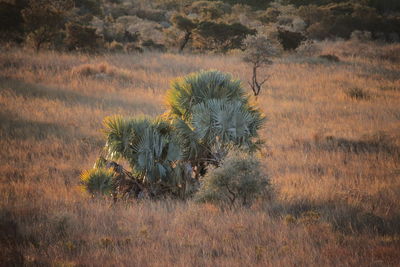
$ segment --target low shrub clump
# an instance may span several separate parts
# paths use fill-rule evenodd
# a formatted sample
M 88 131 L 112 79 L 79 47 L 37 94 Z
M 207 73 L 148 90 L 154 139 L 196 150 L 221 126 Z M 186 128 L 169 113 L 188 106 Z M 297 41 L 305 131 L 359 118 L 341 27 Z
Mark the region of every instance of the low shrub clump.
M 326 60 L 330 62 L 336 62 L 334 63 L 340 62 L 340 60 L 336 55 L 328 54 L 322 54 L 324 55 L 320 55 L 319 58 Z
M 370 98 L 370 96 L 367 92 L 360 88 L 353 88 L 349 89 L 345 92 L 350 98 L 358 100 L 366 100 Z
M 222 205 L 226 205 L 233 206 L 237 204 L 247 205 L 251 204 L 254 200 L 263 190 L 268 183 L 268 181 L 261 171 L 258 159 L 253 155 L 239 151 L 234 150 L 229 152 L 227 156 L 222 161 L 220 167 L 212 167 L 207 173 L 202 180 L 202 187 L 196 195 L 196 199 L 201 202 L 207 202 L 216 203 Z
M 76 76 L 88 77 L 102 79 L 108 78 L 109 79 L 115 79 L 128 80 L 129 78 L 129 74 L 126 70 L 122 70 L 105 62 L 100 62 L 102 63 L 89 64 L 85 64 L 74 67 L 71 71 L 71 75 Z

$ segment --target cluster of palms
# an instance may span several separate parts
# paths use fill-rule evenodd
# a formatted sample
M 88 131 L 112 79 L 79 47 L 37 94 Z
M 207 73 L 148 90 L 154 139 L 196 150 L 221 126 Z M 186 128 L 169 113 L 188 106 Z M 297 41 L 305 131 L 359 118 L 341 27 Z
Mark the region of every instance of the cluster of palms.
M 264 118 L 261 112 L 251 103 L 241 87 L 240 81 L 232 79 L 230 75 L 215 71 L 201 71 L 178 79 L 173 82 L 167 96 L 168 111 L 156 118 L 124 118 L 120 116 L 105 117 L 104 123 L 106 136 L 106 143 L 101 158 L 92 170 L 84 172 L 82 176 L 83 183 L 90 193 L 111 193 L 115 195 L 121 193 L 122 181 L 126 181 L 123 193 L 137 197 L 145 193 L 151 196 L 158 196 L 167 194 L 184 198 L 190 195 L 197 190 L 200 184 L 201 177 L 205 175 L 207 167 L 211 165 L 217 168 L 230 149 L 237 147 L 249 151 L 257 149 L 259 142 L 257 132 L 263 124 Z M 129 163 L 131 169 L 128 173 L 118 164 L 113 161 L 122 159 Z M 107 167 L 113 167 L 114 175 L 109 174 Z M 121 174 L 125 174 L 125 178 L 121 180 Z

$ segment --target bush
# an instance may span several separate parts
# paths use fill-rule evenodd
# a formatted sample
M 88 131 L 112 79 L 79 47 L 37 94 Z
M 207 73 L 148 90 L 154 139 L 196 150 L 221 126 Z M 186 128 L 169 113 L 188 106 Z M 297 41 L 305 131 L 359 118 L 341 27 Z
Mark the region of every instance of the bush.
M 322 54 L 324 55 L 320 55 L 319 58 L 324 59 L 331 62 L 336 62 L 334 63 L 340 62 L 340 60 L 336 55 L 328 54 Z
M 66 26 L 66 37 L 65 42 L 69 50 L 74 50 L 86 52 L 96 52 L 100 47 L 102 43 L 102 38 L 96 33 L 96 29 L 92 27 L 80 25 L 75 23 L 68 23 Z
M 202 21 L 203 20 L 215 20 L 219 19 L 225 15 L 231 13 L 231 6 L 220 1 L 194 1 L 190 6 L 186 8 L 188 13 L 194 13 L 199 15 Z
M 305 42 L 304 40 L 296 50 L 297 53 L 302 56 L 310 57 L 314 56 L 320 52 L 321 50 L 315 43 L 314 41 L 310 40 L 306 40 Z
M 219 52 L 226 52 L 232 49 L 243 49 L 244 47 L 243 40 L 249 35 L 255 35 L 257 31 L 249 28 L 239 23 L 228 24 L 222 23 L 217 23 L 209 21 L 202 21 L 197 27 L 194 31 L 195 35 L 194 39 L 196 47 L 201 50 L 213 50 Z
M 294 32 L 286 30 L 280 29 L 279 28 L 278 34 L 278 38 L 284 49 L 285 50 L 294 50 L 298 47 L 299 47 L 302 42 L 306 40 L 306 38 L 302 33 L 298 32 Z
M 346 93 L 350 98 L 358 100 L 365 100 L 370 98 L 369 94 L 363 90 L 359 88 L 351 88 L 346 91 Z
M 134 11 L 135 15 L 140 18 L 143 19 L 159 22 L 165 21 L 166 19 L 166 12 L 162 10 L 148 9 L 139 9 Z
M 196 199 L 201 202 L 211 202 L 220 204 L 233 206 L 237 204 L 246 205 L 250 205 L 255 199 L 261 193 L 268 183 L 267 178 L 261 173 L 260 164 L 256 157 L 236 150 L 230 151 L 230 152 L 218 168 L 211 168 L 202 180 L 200 190 L 196 195 Z
M 127 43 L 124 47 L 124 51 L 127 53 L 142 53 L 143 51 L 144 50 L 140 47 L 135 44 L 137 43 Z
M 352 2 L 345 2 L 341 3 L 330 3 L 324 6 L 314 6 L 316 5 L 303 6 L 298 9 L 298 13 L 300 16 L 309 26 L 306 30 L 309 36 L 309 37 L 322 40 L 328 38 L 338 37 L 347 39 L 351 37 L 352 32 L 357 31 L 365 32 L 366 31 L 371 32 L 371 37 L 376 39 L 380 38 L 389 40 L 392 33 L 396 33 L 399 34 L 400 18 L 393 15 L 382 15 L 378 13 L 376 9 L 370 7 L 364 4 Z
M 78 11 L 82 14 L 91 14 L 97 16 L 103 16 L 103 11 L 101 5 L 102 5 L 102 1 L 100 0 L 74 0 L 75 7 L 79 8 L 80 10 Z
M 88 192 L 93 195 L 110 195 L 114 190 L 114 185 L 113 180 L 114 172 L 112 169 L 100 168 L 94 168 L 89 170 L 83 171 L 80 177 L 83 188 Z
M 27 42 L 31 44 L 37 51 L 45 44 L 52 44 L 56 38 L 56 36 L 60 34 L 60 30 L 62 29 L 65 22 L 65 9 L 55 6 L 51 1 L 45 0 L 39 1 L 31 1 L 29 5 L 21 11 L 22 16 L 27 33 Z
M 356 30 L 351 33 L 350 39 L 353 41 L 367 42 L 372 40 L 372 37 L 371 32 L 366 31 L 362 31 Z
M 142 47 L 147 50 L 154 51 L 158 51 L 162 52 L 166 51 L 165 45 L 157 43 L 150 39 L 147 40 L 144 40 L 141 44 Z
M 123 52 L 124 50 L 124 46 L 120 43 L 116 41 L 112 41 L 114 42 L 111 42 L 108 46 L 109 51 L 112 52 Z
M 281 13 L 277 8 L 273 8 L 271 7 L 266 10 L 267 11 L 261 12 L 259 12 L 257 16 L 257 19 L 263 23 L 267 24 L 276 22 L 278 18 Z
M 71 73 L 72 76 L 88 77 L 92 78 L 103 79 L 117 79 L 123 81 L 128 81 L 130 77 L 129 72 L 125 70 L 116 67 L 106 62 L 99 62 L 101 63 L 89 64 L 83 64 L 72 68 Z
M 0 37 L 2 41 L 21 41 L 21 37 L 23 32 L 23 21 L 20 10 L 17 6 L 9 3 L 4 2 L 0 2 Z

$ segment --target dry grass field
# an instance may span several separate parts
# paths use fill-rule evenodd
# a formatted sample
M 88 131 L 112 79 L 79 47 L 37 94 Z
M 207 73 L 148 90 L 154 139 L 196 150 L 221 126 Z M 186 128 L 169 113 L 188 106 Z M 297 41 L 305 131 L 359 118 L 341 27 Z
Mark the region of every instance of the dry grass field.
M 359 43 L 322 43 L 323 53 L 337 54 L 341 61 L 336 63 L 322 59 L 285 55 L 267 70 L 271 77 L 257 100 L 268 120 L 261 134 L 266 143 L 261 155 L 265 171 L 271 180 L 272 195 L 259 200 L 250 208 L 223 210 L 211 205 L 172 200 L 160 201 L 145 200 L 113 203 L 109 200 L 91 198 L 79 188 L 79 173 L 91 167 L 103 145 L 102 121 L 105 116 L 116 114 L 127 116 L 161 114 L 164 110 L 164 95 L 171 79 L 202 69 L 216 69 L 231 73 L 242 80 L 246 88 L 252 70 L 235 55 L 190 55 L 147 53 L 134 55 L 118 54 L 97 56 L 43 52 L 39 53 L 9 48 L 0 50 L 0 265 L 15 266 L 400 266 L 400 46 Z

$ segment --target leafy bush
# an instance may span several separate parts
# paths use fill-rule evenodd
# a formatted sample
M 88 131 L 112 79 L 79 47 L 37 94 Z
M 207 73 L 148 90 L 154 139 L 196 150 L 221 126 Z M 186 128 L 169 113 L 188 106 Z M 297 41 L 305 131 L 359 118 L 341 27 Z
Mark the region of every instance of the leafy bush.
M 266 24 L 276 22 L 278 18 L 281 13 L 277 8 L 269 7 L 271 8 L 267 8 L 267 10 L 263 12 L 259 12 L 257 16 L 257 19 Z
M 74 23 L 68 23 L 66 26 L 66 37 L 65 41 L 67 46 L 69 50 L 76 50 L 86 52 L 96 52 L 100 47 L 102 43 L 102 39 L 96 32 L 95 28 L 89 26 L 85 26 Z
M 223 23 L 219 23 L 208 21 L 203 21 L 196 27 L 194 39 L 195 43 L 195 47 L 201 50 L 211 50 L 219 52 L 226 52 L 232 49 L 243 49 L 244 47 L 243 40 L 249 35 L 255 35 L 257 31 L 249 28 L 239 23 L 227 24 Z
M 220 1 L 194 1 L 190 6 L 186 8 L 188 13 L 192 13 L 198 14 L 199 17 L 200 15 L 201 20 L 216 20 L 220 18 L 226 14 L 229 14 L 231 11 L 231 6 Z
M 299 47 L 302 42 L 306 40 L 306 38 L 302 33 L 298 32 L 294 32 L 282 29 L 281 28 L 278 32 L 278 38 L 280 42 L 284 49 L 285 50 L 294 50 L 298 47 Z
M 65 19 L 65 10 L 63 7 L 59 7 L 52 2 L 47 0 L 43 0 L 39 1 L 31 1 L 29 5 L 21 11 L 22 16 L 27 33 L 27 42 L 31 44 L 38 51 L 44 44 L 49 43 L 51 44 L 55 39 L 55 38 L 60 32 L 64 25 Z
M 227 204 L 231 206 L 237 204 L 250 205 L 255 198 L 261 193 L 268 183 L 268 181 L 261 171 L 259 161 L 254 156 L 238 151 L 232 150 L 223 160 L 218 168 L 211 168 L 202 180 L 201 188 L 196 195 L 196 200 L 204 202 L 213 202 L 221 204 Z
M 114 188 L 113 177 L 115 172 L 111 169 L 101 168 L 94 168 L 89 170 L 83 171 L 80 177 L 81 178 L 81 182 L 85 190 L 94 195 L 109 195 L 113 192 Z
M 21 11 L 17 5 L 5 2 L 0 2 L 0 39 L 3 41 L 20 41 L 23 31 L 23 21 L 22 16 L 20 11 Z
M 352 32 L 357 31 L 370 31 L 372 38 L 379 39 L 383 34 L 383 39 L 389 40 L 391 34 L 395 33 L 399 34 L 400 18 L 392 15 L 382 15 L 378 13 L 376 9 L 364 4 L 352 2 L 345 2 L 341 3 L 332 3 L 321 6 L 312 5 L 302 6 L 298 9 L 298 13 L 303 20 L 309 25 L 306 30 L 310 38 L 323 39 L 335 37 L 339 37 L 347 39 L 351 37 Z
M 158 10 L 154 9 L 145 8 L 143 9 L 138 9 L 134 11 L 135 15 L 142 19 L 145 19 L 158 22 L 161 22 L 166 20 L 166 12 L 162 10 Z
M 306 56 L 309 57 L 314 56 L 319 53 L 320 53 L 321 49 L 316 45 L 314 41 L 310 40 L 306 40 L 305 42 L 304 40 L 296 50 L 297 53 L 302 56 Z

